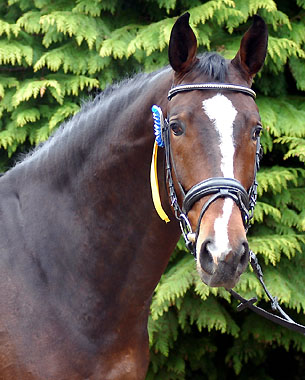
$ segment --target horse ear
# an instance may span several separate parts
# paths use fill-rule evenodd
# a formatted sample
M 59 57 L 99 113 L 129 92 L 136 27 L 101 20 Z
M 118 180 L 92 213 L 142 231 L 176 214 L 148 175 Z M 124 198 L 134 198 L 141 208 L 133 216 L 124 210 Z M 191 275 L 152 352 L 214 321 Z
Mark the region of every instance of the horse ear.
M 242 38 L 239 51 L 235 57 L 232 61 L 232 64 L 239 67 L 245 72 L 247 76 L 247 80 L 251 82 L 254 76 L 263 66 L 267 51 L 268 39 L 268 32 L 267 27 L 263 19 L 259 16 L 255 15 L 253 19 L 253 23 L 252 25 Z
M 190 70 L 193 65 L 196 61 L 197 44 L 197 40 L 195 35 L 189 24 L 190 15 L 188 12 L 178 18 L 172 29 L 170 38 L 168 54 L 170 64 L 174 70 L 178 73 L 184 73 Z

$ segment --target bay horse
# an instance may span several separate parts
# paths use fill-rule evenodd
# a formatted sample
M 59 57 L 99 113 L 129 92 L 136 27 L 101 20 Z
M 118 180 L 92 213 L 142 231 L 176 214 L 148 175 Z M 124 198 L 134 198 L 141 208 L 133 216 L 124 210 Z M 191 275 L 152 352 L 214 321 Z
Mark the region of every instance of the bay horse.
M 179 209 L 184 201 L 187 235 L 197 257 L 197 269 L 203 281 L 208 285 L 232 288 L 248 264 L 248 248 L 242 210 L 246 203 L 245 194 L 253 185 L 256 148 L 261 123 L 251 87 L 252 79 L 263 65 L 267 47 L 267 28 L 260 16 L 254 16 L 252 25 L 242 38 L 239 50 L 233 60 L 227 60 L 212 52 L 197 58 L 197 42 L 187 13 L 178 19 L 172 29 L 169 47 L 169 66 L 150 74 L 141 74 L 110 88 L 82 107 L 81 111 L 67 122 L 45 143 L 26 157 L 0 179 L 0 380 L 76 380 L 80 379 L 121 380 L 144 380 L 149 360 L 147 325 L 151 297 L 181 233 L 169 200 L 176 194 L 175 204 Z M 163 211 L 172 222 L 164 223 L 156 212 L 151 196 L 149 176 L 154 141 L 151 108 L 156 104 L 166 118 L 170 146 L 171 188 L 164 174 L 164 152 L 160 147 L 156 162 L 159 197 Z M 225 191 L 210 202 L 210 195 L 200 186 L 201 196 L 193 190 L 195 186 L 214 179 L 218 185 L 223 178 Z M 211 82 L 220 86 L 206 88 Z M 183 192 L 190 194 L 186 203 Z M 227 189 L 231 183 L 234 194 Z

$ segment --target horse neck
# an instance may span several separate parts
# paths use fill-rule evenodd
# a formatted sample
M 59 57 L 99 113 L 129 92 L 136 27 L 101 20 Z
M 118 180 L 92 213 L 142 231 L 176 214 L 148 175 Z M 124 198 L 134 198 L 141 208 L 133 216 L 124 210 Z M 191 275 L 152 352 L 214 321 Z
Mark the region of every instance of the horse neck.
M 175 222 L 168 227 L 159 218 L 152 204 L 149 177 L 153 140 L 153 131 L 151 106 L 156 103 L 162 107 L 166 113 L 167 93 L 171 83 L 171 76 L 168 71 L 151 77 L 131 103 L 127 105 L 128 92 L 125 96 L 125 104 L 112 104 L 111 126 L 106 136 L 96 143 L 94 149 L 96 157 L 96 165 L 90 168 L 87 174 L 81 181 L 85 192 L 89 195 L 80 210 L 85 210 L 84 217 L 89 203 L 93 215 L 88 225 L 94 223 L 99 226 L 100 234 L 97 239 L 97 244 L 103 250 L 95 253 L 102 256 L 100 272 L 105 279 L 104 267 L 106 262 L 111 269 L 108 274 L 113 287 L 113 295 L 121 286 L 121 300 L 127 301 L 134 306 L 136 302 L 140 303 L 148 301 L 165 268 L 171 253 L 179 236 Z M 162 175 L 161 185 L 163 201 L 167 204 L 168 200 Z M 114 272 L 117 276 L 113 282 Z
M 60 283 L 73 279 L 72 283 L 63 285 L 67 291 L 77 282 L 80 287 L 88 288 L 88 293 L 93 292 L 96 299 L 102 296 L 101 305 L 106 308 L 105 299 L 110 296 L 114 307 L 127 303 L 134 306 L 148 305 L 152 292 L 159 280 L 179 236 L 176 223 L 166 225 L 160 220 L 153 207 L 150 191 L 149 175 L 153 141 L 153 129 L 151 111 L 151 105 L 157 103 L 166 111 L 166 96 L 171 84 L 171 76 L 168 70 L 147 78 L 150 83 L 145 83 L 137 90 L 127 88 L 112 97 L 86 110 L 67 124 L 62 136 L 66 140 L 67 150 L 60 149 L 60 138 L 57 146 L 56 137 L 44 148 L 45 152 L 36 162 L 34 157 L 29 159 L 28 174 L 40 182 L 31 194 L 34 203 L 39 191 L 47 191 L 45 203 L 39 210 L 35 210 L 36 229 L 40 230 L 45 215 L 48 221 L 48 228 L 56 242 L 50 253 L 49 246 L 41 247 L 41 242 L 36 243 L 40 248 L 38 253 L 41 266 L 45 271 L 49 282 Z M 73 137 L 74 127 L 70 123 L 81 125 L 86 132 L 79 140 Z M 63 274 L 56 263 L 63 264 L 63 254 L 66 265 L 61 267 L 66 271 L 70 271 L 70 275 Z M 167 203 L 165 187 L 161 179 L 162 200 Z M 62 292 L 62 288 L 55 287 L 55 291 Z M 138 95 L 134 96 L 131 91 L 138 91 Z M 52 266 L 48 255 L 52 257 Z

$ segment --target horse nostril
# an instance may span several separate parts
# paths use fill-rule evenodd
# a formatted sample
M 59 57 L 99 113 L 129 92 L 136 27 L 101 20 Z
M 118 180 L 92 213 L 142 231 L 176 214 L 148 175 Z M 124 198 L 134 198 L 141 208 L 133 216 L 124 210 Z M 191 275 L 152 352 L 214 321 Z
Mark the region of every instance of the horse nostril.
M 246 266 L 249 260 L 249 246 L 246 240 L 242 243 L 241 252 L 240 263 L 242 266 Z
M 211 242 L 210 240 L 206 240 L 202 245 L 201 247 L 200 254 L 199 258 L 200 264 L 203 270 L 210 275 L 213 275 L 215 271 L 214 267 L 214 263 L 212 255 L 208 248 L 208 246 Z

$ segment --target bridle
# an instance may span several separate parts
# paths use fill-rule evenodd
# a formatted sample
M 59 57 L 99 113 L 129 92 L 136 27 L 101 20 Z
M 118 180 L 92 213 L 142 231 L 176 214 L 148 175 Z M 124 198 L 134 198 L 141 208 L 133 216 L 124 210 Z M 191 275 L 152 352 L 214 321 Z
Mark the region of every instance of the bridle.
M 196 248 L 201 221 L 206 211 L 213 202 L 220 198 L 231 198 L 236 203 L 240 210 L 245 230 L 247 232 L 250 226 L 250 220 L 252 219 L 257 197 L 257 187 L 258 185 L 256 177 L 259 169 L 262 150 L 259 137 L 257 138 L 253 182 L 248 191 L 242 185 L 239 181 L 233 178 L 216 177 L 207 179 L 196 184 L 192 188 L 186 192 L 179 181 L 176 170 L 171 149 L 170 140 L 170 129 L 168 120 L 163 118 L 162 110 L 157 106 L 153 106 L 154 125 L 156 138 L 153 157 L 151 175 L 151 182 L 158 181 L 154 168 L 156 171 L 157 151 L 158 146 L 165 148 L 165 168 L 166 180 L 170 200 L 175 216 L 179 223 L 186 246 L 196 259 Z M 231 289 L 228 290 L 233 297 L 241 302 L 237 309 L 240 311 L 247 308 L 268 319 L 287 328 L 305 335 L 305 326 L 299 324 L 293 321 L 282 309 L 278 303 L 277 298 L 272 296 L 264 284 L 262 271 L 255 254 L 250 250 L 250 263 L 271 302 L 272 309 L 280 313 L 281 317 L 268 312 L 261 308 L 253 304 L 258 301 L 256 297 L 247 300 Z M 256 94 L 252 89 L 240 85 L 220 83 L 205 83 L 203 84 L 188 84 L 176 86 L 169 90 L 168 95 L 169 102 L 176 95 L 187 91 L 202 90 L 211 90 L 239 92 L 252 97 L 255 100 Z M 195 203 L 207 195 L 209 197 L 202 207 L 195 232 L 195 239 L 190 240 L 190 236 L 194 234 L 187 215 Z M 168 223 L 169 219 L 162 208 L 159 193 L 158 182 L 152 188 L 153 199 L 155 207 L 160 217 Z M 174 171 L 176 182 L 183 197 L 182 207 L 180 207 L 177 196 L 172 175 Z
M 259 168 L 259 163 L 261 155 L 261 148 L 259 136 L 257 142 L 253 182 L 248 192 L 237 179 L 232 178 L 216 177 L 207 179 L 195 185 L 186 193 L 178 178 L 176 171 L 171 149 L 170 140 L 170 131 L 169 122 L 161 116 L 161 137 L 162 141 L 161 145 L 165 150 L 165 164 L 166 180 L 168 187 L 171 204 L 174 210 L 175 217 L 178 221 L 187 247 L 196 259 L 196 245 L 199 233 L 200 224 L 205 213 L 210 205 L 219 198 L 231 198 L 236 203 L 240 210 L 245 230 L 247 232 L 252 218 L 257 196 L 257 187 L 256 174 Z M 216 83 L 206 83 L 204 84 L 195 84 L 179 85 L 172 88 L 168 94 L 168 100 L 170 100 L 179 93 L 196 90 L 222 90 L 240 92 L 250 96 L 255 99 L 256 95 L 253 90 L 241 85 Z M 195 203 L 205 196 L 211 196 L 204 204 L 201 210 L 195 233 L 195 237 L 190 242 L 190 237 L 193 232 L 187 215 Z M 176 181 L 183 198 L 182 207 L 179 205 L 172 175 L 173 171 L 175 174 Z

